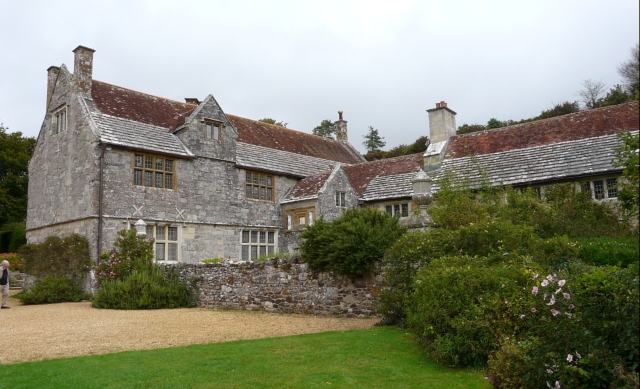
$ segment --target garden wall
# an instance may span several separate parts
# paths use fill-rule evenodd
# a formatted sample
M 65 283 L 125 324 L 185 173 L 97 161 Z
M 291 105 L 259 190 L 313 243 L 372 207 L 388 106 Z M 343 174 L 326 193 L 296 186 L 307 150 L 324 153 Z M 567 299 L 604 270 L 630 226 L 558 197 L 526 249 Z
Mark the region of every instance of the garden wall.
M 271 260 L 261 263 L 181 265 L 180 272 L 182 279 L 197 278 L 200 291 L 198 306 L 210 308 L 261 310 L 269 312 L 314 314 L 323 315 L 338 315 L 346 317 L 366 317 L 375 314 L 375 301 L 381 289 L 382 279 L 381 275 L 372 275 L 353 280 L 331 273 L 317 273 L 311 271 L 306 263 L 292 263 Z

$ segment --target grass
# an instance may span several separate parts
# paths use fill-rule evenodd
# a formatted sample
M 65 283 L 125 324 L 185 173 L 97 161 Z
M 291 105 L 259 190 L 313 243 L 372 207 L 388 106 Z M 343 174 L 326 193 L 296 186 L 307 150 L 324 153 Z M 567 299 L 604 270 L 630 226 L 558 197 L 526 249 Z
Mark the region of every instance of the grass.
M 406 331 L 390 327 L 381 327 L 372 329 L 231 342 L 141 351 L 135 351 L 0 366 L 0 388 L 305 388 L 490 388 L 482 371 L 450 368 L 431 362 Z

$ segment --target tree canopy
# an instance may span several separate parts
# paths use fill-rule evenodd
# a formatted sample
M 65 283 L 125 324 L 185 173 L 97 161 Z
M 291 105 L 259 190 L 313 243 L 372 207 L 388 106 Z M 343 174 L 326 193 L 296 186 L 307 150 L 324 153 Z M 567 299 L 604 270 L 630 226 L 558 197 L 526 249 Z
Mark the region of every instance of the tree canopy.
M 368 152 L 372 152 L 381 150 L 386 144 L 383 137 L 380 137 L 378 129 L 375 129 L 371 126 L 369 126 L 369 132 L 365 135 L 363 135 L 364 140 L 363 144 L 365 148 Z
M 429 138 L 426 136 L 421 136 L 412 143 L 407 145 L 403 144 L 397 146 L 387 151 L 381 151 L 381 150 L 370 152 L 364 155 L 364 158 L 369 161 L 385 159 L 400 156 L 413 154 L 423 152 L 425 152 L 430 142 Z
M 35 146 L 35 139 L 30 137 L 23 137 L 21 132 L 7 133 L 8 128 L 0 123 L 0 226 L 10 222 L 18 222 L 24 220 L 26 216 L 27 204 L 28 172 L 28 164 Z
M 638 92 L 640 89 L 640 54 L 639 45 L 637 42 L 636 46 L 631 48 L 631 56 L 629 60 L 619 65 L 618 72 L 623 79 L 623 82 L 628 94 L 632 96 L 637 96 Z
M 334 138 L 335 128 L 335 124 L 330 120 L 326 119 L 321 122 L 319 126 L 317 126 L 312 130 L 313 134 L 324 137 L 333 139 Z
M 276 121 L 275 119 L 269 118 L 262 118 L 264 119 L 259 119 L 258 121 L 286 128 L 288 124 L 288 122 L 283 123 L 282 121 Z

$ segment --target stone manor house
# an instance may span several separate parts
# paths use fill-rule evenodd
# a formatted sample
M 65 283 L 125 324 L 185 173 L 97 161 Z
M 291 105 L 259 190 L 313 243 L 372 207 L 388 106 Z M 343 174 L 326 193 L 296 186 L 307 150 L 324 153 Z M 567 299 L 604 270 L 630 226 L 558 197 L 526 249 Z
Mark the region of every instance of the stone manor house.
M 455 112 L 443 102 L 428 110 L 431 142 L 426 153 L 367 162 L 348 141 L 347 122 L 339 112 L 336 140 L 325 138 L 225 113 L 211 94 L 202 101 L 191 97 L 180 103 L 92 79 L 93 50 L 79 45 L 75 50 L 73 74 L 63 65 L 49 67 L 45 115 L 29 168 L 30 180 L 27 225 L 28 242 L 37 243 L 49 236 L 77 233 L 88 237 L 93 257 L 112 246 L 119 230 L 131 228 L 140 219 L 146 223 L 147 236 L 155 238 L 155 257 L 162 263 L 195 263 L 207 258 L 241 261 L 297 247 L 299 232 L 321 216 L 332 220 L 348 207 L 376 207 L 398 217 L 408 227 L 424 227 L 429 219 L 424 211 L 431 198 L 431 178 L 449 170 L 467 175 L 473 185 L 486 178 L 494 185 L 543 188 L 545 183 L 572 181 L 582 190 L 589 190 L 597 202 L 617 198 L 616 184 L 622 170 L 612 166 L 619 131 L 639 131 L 638 102 L 623 104 L 477 133 L 456 136 Z M 485 170 L 483 178 L 478 172 L 478 164 Z

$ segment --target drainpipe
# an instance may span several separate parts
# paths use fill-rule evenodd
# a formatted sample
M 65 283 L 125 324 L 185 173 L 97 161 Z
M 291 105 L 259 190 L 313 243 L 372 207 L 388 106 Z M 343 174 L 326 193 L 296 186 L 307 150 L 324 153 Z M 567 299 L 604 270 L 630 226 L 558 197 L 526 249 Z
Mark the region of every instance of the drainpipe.
M 99 185 L 99 193 L 98 216 L 97 246 L 98 251 L 97 260 L 98 266 L 100 263 L 100 255 L 102 251 L 102 217 L 103 211 L 102 207 L 103 203 L 103 196 L 104 158 L 106 144 L 102 143 L 100 146 L 101 150 L 100 158 Z

